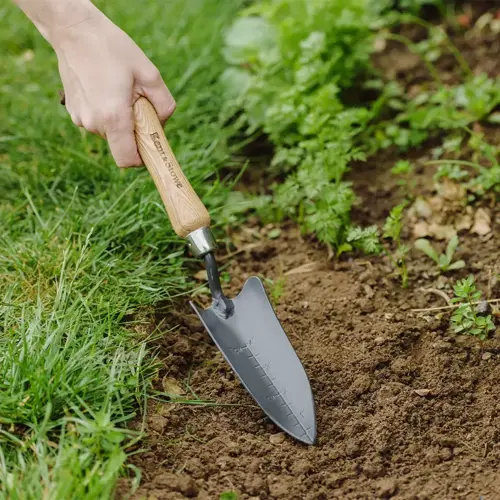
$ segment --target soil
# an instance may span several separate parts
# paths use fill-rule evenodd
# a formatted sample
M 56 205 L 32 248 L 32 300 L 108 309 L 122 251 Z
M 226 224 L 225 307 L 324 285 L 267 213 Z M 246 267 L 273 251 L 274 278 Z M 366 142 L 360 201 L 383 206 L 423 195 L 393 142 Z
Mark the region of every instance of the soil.
M 329 259 L 325 249 L 310 239 L 304 239 L 293 224 L 284 224 L 278 237 L 270 240 L 272 227 L 251 224 L 232 235 L 239 254 L 225 262 L 232 278 L 226 289 L 236 294 L 251 274 L 271 279 L 265 283 L 280 320 L 308 373 L 316 401 L 318 440 L 315 446 L 302 445 L 285 435 L 266 418 L 240 384 L 188 306 L 166 316 L 159 311 L 152 326 L 165 331 L 159 342 L 159 356 L 163 366 L 157 385 L 199 404 L 151 401 L 146 423 L 148 436 L 141 446 L 148 450 L 132 457 L 131 462 L 142 470 L 142 484 L 131 498 L 152 500 L 217 499 L 224 492 L 236 492 L 239 499 L 368 499 L 375 498 L 414 499 L 500 499 L 500 401 L 497 383 L 500 378 L 500 330 L 484 342 L 475 337 L 454 335 L 449 326 L 450 310 L 423 310 L 447 305 L 455 281 L 473 273 L 485 299 L 500 298 L 499 278 L 500 210 L 489 196 L 474 206 L 463 204 L 463 194 L 453 186 L 437 191 L 428 169 L 419 167 L 403 187 L 389 171 L 397 158 L 390 152 L 353 170 L 352 181 L 361 200 L 353 215 L 357 222 L 381 226 L 390 209 L 407 193 L 408 186 L 427 203 L 423 208 L 414 204 L 406 220 L 404 239 L 410 244 L 425 227 L 458 229 L 461 244 L 455 258 L 465 260 L 466 268 L 441 275 L 431 260 L 413 249 L 409 259 L 409 288 L 403 289 L 387 258 L 346 257 L 342 260 Z M 469 47 L 466 56 L 487 65 L 483 52 L 491 47 L 487 39 Z M 474 224 L 479 212 L 490 217 L 489 231 L 476 234 Z M 416 165 L 423 165 L 432 144 L 409 155 Z M 116 496 L 124 499 L 129 486 L 123 481 Z M 445 244 L 437 233 L 432 242 L 442 251 Z M 201 294 L 195 299 L 207 306 L 209 297 Z M 172 330 L 165 325 L 180 325 Z

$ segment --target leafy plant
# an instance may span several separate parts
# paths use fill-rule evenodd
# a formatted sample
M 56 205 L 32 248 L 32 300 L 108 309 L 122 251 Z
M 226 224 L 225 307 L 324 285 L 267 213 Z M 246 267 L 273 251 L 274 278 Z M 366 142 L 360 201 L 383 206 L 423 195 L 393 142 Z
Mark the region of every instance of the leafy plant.
M 378 255 L 382 250 L 379 237 L 379 231 L 376 225 L 364 228 L 356 227 L 350 228 L 347 234 L 345 242 L 338 247 L 337 252 L 337 257 L 339 257 L 342 253 L 351 251 L 355 249 L 359 250 L 366 254 Z
M 287 173 L 287 179 L 274 187 L 274 204 L 277 216 L 294 218 L 304 231 L 315 234 L 319 240 L 343 252 L 350 248 L 375 248 L 377 244 L 368 243 L 365 236 L 372 240 L 374 233 L 358 233 L 348 243 L 347 239 L 352 229 L 350 214 L 355 197 L 350 184 L 343 179 L 351 162 L 364 160 L 365 154 L 356 144 L 356 139 L 373 115 L 368 107 L 345 105 L 342 92 L 355 85 L 358 77 L 371 72 L 370 57 L 373 35 L 371 27 L 381 12 L 367 0 L 357 0 L 347 3 L 339 0 L 312 2 L 305 0 L 260 0 L 245 10 L 226 35 L 226 60 L 231 65 L 222 77 L 230 102 L 224 112 L 226 117 L 237 117 L 237 124 L 248 134 L 261 131 L 267 134 L 275 149 L 271 165 L 273 174 Z
M 425 238 L 417 239 L 415 242 L 415 247 L 426 254 L 429 257 L 436 263 L 441 271 L 445 272 L 453 270 L 457 270 L 465 267 L 465 262 L 462 260 L 452 262 L 455 253 L 457 249 L 459 241 L 457 235 L 454 235 L 449 241 L 444 254 L 438 254 L 429 241 Z
M 491 331 L 496 330 L 491 315 L 483 316 L 479 315 L 476 309 L 476 304 L 481 300 L 481 292 L 477 290 L 474 278 L 471 274 L 468 278 L 458 281 L 454 287 L 454 291 L 455 297 L 451 299 L 451 303 L 460 303 L 459 307 L 453 313 L 451 319 L 451 324 L 455 332 L 459 334 L 465 334 L 478 336 L 481 340 L 485 340 Z
M 410 249 L 407 245 L 401 243 L 401 233 L 403 222 L 403 216 L 406 203 L 404 202 L 394 207 L 391 211 L 385 222 L 383 229 L 383 237 L 392 241 L 396 246 L 394 253 L 386 249 L 386 255 L 387 255 L 400 276 L 403 288 L 408 287 L 408 275 L 406 263 L 406 257 Z

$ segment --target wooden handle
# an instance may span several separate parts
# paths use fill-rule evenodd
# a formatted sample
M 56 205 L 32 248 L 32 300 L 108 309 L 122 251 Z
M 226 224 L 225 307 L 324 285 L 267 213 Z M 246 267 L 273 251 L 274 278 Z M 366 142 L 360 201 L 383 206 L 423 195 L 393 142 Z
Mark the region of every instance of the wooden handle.
M 139 152 L 161 196 L 174 230 L 180 237 L 185 237 L 190 233 L 202 227 L 210 225 L 210 215 L 185 176 L 174 155 L 167 140 L 155 110 L 151 103 L 145 97 L 140 97 L 134 105 L 135 125 L 135 133 Z

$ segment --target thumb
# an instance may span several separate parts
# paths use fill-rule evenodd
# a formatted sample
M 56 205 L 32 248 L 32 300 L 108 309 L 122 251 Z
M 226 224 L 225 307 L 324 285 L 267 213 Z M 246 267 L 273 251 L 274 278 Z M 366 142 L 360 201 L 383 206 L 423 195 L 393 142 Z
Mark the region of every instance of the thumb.
M 155 109 L 160 121 L 163 125 L 173 113 L 176 107 L 176 103 L 168 88 L 165 84 L 159 73 L 157 73 L 157 76 L 153 79 L 146 83 L 141 84 L 142 89 L 142 93 L 151 103 Z

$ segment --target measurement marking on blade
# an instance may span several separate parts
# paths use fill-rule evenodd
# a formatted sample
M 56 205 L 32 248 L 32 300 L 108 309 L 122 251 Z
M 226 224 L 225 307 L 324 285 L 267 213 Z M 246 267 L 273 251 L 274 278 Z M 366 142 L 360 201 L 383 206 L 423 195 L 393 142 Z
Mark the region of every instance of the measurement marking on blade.
M 279 393 L 274 395 L 268 396 L 264 396 L 265 399 L 269 401 L 272 401 L 282 396 Z M 284 405 L 280 405 L 280 407 L 287 405 L 285 401 Z
M 245 351 L 245 350 L 249 350 L 252 356 L 254 357 L 250 350 L 250 346 L 254 344 L 255 340 L 255 337 L 252 337 L 251 339 L 242 346 L 234 348 L 229 347 L 228 349 L 233 353 L 235 354 L 239 354 Z
M 279 378 L 269 373 L 272 366 L 271 362 L 268 361 L 262 364 L 258 359 L 263 354 L 259 353 L 254 354 L 251 348 L 256 342 L 253 336 L 249 341 L 239 347 L 229 348 L 230 352 L 236 355 L 246 352 L 248 361 L 255 360 L 256 364 L 252 363 L 249 365 L 255 370 L 261 369 L 263 373 L 259 374 L 261 378 L 266 379 L 269 383 L 265 385 L 265 389 L 276 393 L 265 396 L 261 395 L 262 399 L 272 404 L 277 403 L 277 408 L 288 408 L 288 414 L 284 415 L 281 424 L 279 417 L 275 422 L 286 430 L 287 426 L 294 429 L 299 426 L 300 431 L 296 431 L 302 436 L 306 436 L 312 439 L 311 430 L 312 426 L 306 428 L 302 421 L 304 418 L 304 408 L 297 414 L 293 408 L 293 403 L 289 402 L 284 398 L 287 394 L 287 388 L 280 390 L 277 386 L 276 382 Z M 281 399 L 282 404 L 278 403 Z

